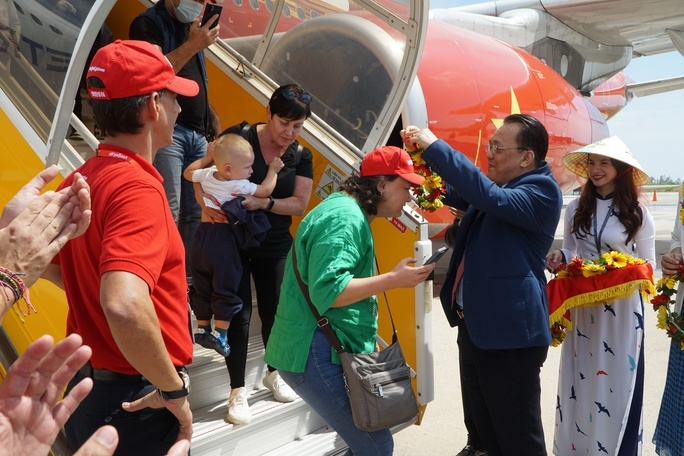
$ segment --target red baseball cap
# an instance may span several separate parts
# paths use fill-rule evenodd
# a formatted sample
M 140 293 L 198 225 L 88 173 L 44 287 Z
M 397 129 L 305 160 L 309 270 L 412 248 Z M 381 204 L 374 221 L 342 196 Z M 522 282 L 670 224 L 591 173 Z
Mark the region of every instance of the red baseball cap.
M 118 40 L 113 43 L 103 47 L 96 53 L 88 69 L 86 81 L 91 77 L 99 78 L 104 84 L 104 88 L 87 86 L 90 98 L 96 100 L 105 100 L 118 99 L 146 95 L 159 90 L 167 89 L 183 96 L 196 96 L 199 92 L 199 85 L 194 81 L 176 76 L 172 65 L 156 46 L 144 41 L 126 40 Z
M 404 150 L 395 146 L 384 146 L 375 149 L 368 153 L 363 159 L 361 163 L 360 176 L 365 177 L 383 175 L 398 175 L 414 185 L 419 185 L 423 183 L 426 178 L 414 172 L 413 162 L 409 154 Z

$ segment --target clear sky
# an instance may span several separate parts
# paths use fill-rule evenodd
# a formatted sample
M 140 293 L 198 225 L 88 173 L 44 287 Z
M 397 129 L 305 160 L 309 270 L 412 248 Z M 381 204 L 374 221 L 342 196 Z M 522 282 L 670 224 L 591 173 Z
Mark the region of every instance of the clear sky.
M 684 129 L 684 90 L 680 90 L 634 99 L 608 123 L 611 134 L 619 136 L 630 148 L 646 172 L 652 177 L 668 176 L 674 179 L 684 177 L 684 160 L 679 149 L 684 147 L 684 135 L 681 134 Z M 637 82 L 641 82 L 684 75 L 684 56 L 676 52 L 633 59 L 624 72 Z
M 666 176 L 675 179 L 684 177 L 683 159 L 677 149 L 684 148 L 684 107 L 684 90 L 680 90 L 634 99 L 620 112 L 608 122 L 611 135 L 619 136 L 630 148 L 645 171 L 652 177 Z M 624 72 L 636 82 L 642 82 L 684 75 L 684 56 L 676 52 L 633 59 Z M 478 3 L 482 0 L 430 0 L 431 8 L 447 8 L 467 4 Z

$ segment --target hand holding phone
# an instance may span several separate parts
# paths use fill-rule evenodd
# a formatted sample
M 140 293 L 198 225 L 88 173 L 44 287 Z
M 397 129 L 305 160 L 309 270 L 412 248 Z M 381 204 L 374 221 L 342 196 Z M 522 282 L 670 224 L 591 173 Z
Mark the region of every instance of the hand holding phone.
M 204 26 L 212 17 L 217 15 L 220 16 L 223 6 L 215 4 L 208 3 L 205 8 L 203 16 L 201 21 L 200 26 Z M 210 25 L 210 29 L 215 28 L 218 24 L 219 21 L 218 18 Z
M 447 252 L 449 249 L 449 247 L 445 246 L 432 253 L 434 254 L 428 258 L 424 263 L 424 265 L 430 264 L 435 262 L 442 258 Z

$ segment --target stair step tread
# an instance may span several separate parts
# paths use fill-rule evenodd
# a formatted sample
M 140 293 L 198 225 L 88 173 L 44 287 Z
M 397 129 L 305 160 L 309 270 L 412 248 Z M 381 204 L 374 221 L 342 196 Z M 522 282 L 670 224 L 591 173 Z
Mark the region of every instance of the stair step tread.
M 290 403 L 281 403 L 274 400 L 271 392 L 266 389 L 252 390 L 248 395 L 248 402 L 253 419 L 249 424 L 235 425 L 226 421 L 226 402 L 218 403 L 194 410 L 192 455 L 212 455 L 213 456 L 235 454 L 243 456 L 258 456 L 288 445 L 294 440 L 306 437 L 306 435 L 325 427 L 325 423 L 310 408 L 303 400 L 298 399 Z
M 303 400 L 298 399 L 290 403 L 282 403 L 275 401 L 271 392 L 263 386 L 262 380 L 267 368 L 263 360 L 264 348 L 257 318 L 258 314 L 254 312 L 250 332 L 245 380 L 252 420 L 249 424 L 235 425 L 227 421 L 227 401 L 231 391 L 230 380 L 224 358 L 213 350 L 195 344 L 193 364 L 187 366 L 191 379 L 190 403 L 193 409 L 193 427 L 192 456 L 210 456 L 233 455 L 248 456 L 301 454 L 314 456 L 340 454 L 347 446 Z

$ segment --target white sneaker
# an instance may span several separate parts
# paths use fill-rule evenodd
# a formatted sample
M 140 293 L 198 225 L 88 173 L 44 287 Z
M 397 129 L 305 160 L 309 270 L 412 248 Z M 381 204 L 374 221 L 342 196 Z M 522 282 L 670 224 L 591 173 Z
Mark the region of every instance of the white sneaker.
M 247 400 L 247 392 L 245 387 L 233 388 L 227 403 L 228 410 L 227 415 L 227 420 L 234 424 L 246 424 L 251 421 L 252 417 Z
M 280 402 L 291 402 L 299 397 L 286 382 L 282 379 L 277 371 L 272 372 L 268 371 L 267 372 L 262 381 L 263 385 L 268 389 L 273 392 L 275 399 Z

